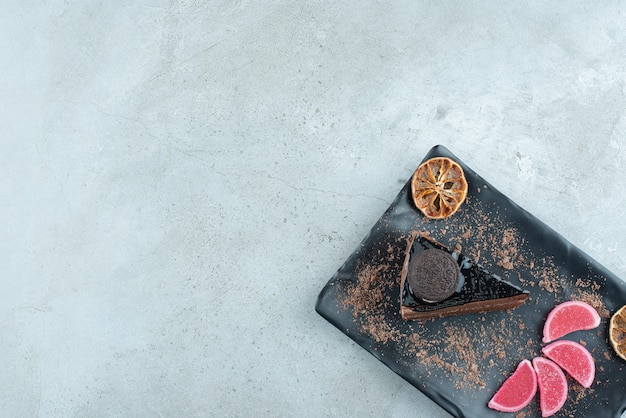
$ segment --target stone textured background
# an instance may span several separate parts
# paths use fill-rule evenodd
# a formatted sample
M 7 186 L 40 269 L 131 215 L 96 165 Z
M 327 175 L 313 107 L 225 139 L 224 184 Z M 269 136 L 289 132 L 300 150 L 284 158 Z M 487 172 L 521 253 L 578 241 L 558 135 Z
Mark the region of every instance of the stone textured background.
M 626 113 L 626 6 L 620 2 L 519 2 L 359 1 L 208 1 L 192 0 L 96 1 L 52 0 L 47 2 L 7 0 L 0 15 L 0 211 L 1 218 L 0 262 L 0 415 L 10 417 L 352 416 L 447 417 L 446 413 L 313 312 L 317 294 L 369 230 L 433 144 L 443 144 L 496 187 L 618 275 L 626 279 Z

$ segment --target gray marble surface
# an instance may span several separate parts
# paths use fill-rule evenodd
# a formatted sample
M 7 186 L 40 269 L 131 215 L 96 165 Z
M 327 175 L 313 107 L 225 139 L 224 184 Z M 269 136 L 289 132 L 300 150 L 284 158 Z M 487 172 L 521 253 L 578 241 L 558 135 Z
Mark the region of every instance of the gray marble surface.
M 319 291 L 378 219 L 431 146 L 444 144 L 496 187 L 618 275 L 626 279 L 626 162 L 626 7 L 620 2 L 481 2 L 400 1 L 387 2 L 146 0 L 142 2 L 50 0 L 46 2 L 7 0 L 0 15 L 0 204 L 1 228 L 0 299 L 0 415 L 10 417 L 352 416 L 447 417 L 445 412 L 316 314 L 313 309 Z

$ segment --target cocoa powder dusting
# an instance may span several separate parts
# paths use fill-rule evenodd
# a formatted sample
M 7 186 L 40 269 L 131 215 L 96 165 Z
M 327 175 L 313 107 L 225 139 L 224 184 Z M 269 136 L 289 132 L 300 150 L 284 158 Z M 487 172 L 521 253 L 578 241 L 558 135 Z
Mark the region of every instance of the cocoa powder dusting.
M 495 273 L 503 276 L 505 280 L 516 281 L 529 290 L 536 286 L 527 304 L 544 292 L 556 300 L 568 297 L 583 301 L 594 307 L 603 319 L 609 316 L 599 292 L 601 284 L 587 278 L 574 281 L 564 275 L 551 257 L 533 253 L 516 225 L 507 222 L 492 214 L 497 208 L 483 208 L 484 203 L 469 196 L 465 204 L 471 207 L 471 212 L 461 210 L 443 223 L 422 218 L 416 219 L 413 232 L 391 233 L 375 246 L 381 250 L 363 255 L 359 262 L 354 282 L 342 283 L 339 301 L 342 307 L 351 312 L 361 332 L 380 345 L 392 345 L 401 357 L 398 361 L 403 361 L 424 377 L 450 382 L 455 389 L 473 395 L 486 387 L 485 382 L 492 380 L 503 382 L 521 360 L 539 355 L 541 349 L 539 325 L 534 325 L 514 308 L 504 315 L 496 313 L 475 314 L 470 321 L 467 316 L 404 322 L 399 315 L 400 277 L 407 247 L 407 241 L 416 233 L 428 235 L 457 251 L 461 251 Z M 589 392 L 580 386 L 574 389 L 577 403 Z M 515 414 L 516 418 L 532 417 L 537 412 L 526 409 Z
M 347 289 L 347 296 L 342 302 L 343 307 L 352 310 L 354 318 L 361 314 L 367 314 L 377 309 L 384 296 L 382 277 L 381 272 L 389 266 L 380 265 L 378 266 L 367 266 L 358 274 L 356 285 L 352 286 Z
M 497 265 L 506 270 L 511 270 L 515 268 L 517 263 L 520 259 L 519 250 L 517 245 L 518 239 L 516 231 L 512 228 L 506 228 L 503 232 L 499 248 L 495 248 L 494 252 Z
M 573 299 L 581 301 L 586 303 L 594 308 L 598 313 L 601 318 L 610 318 L 611 314 L 604 304 L 601 296 L 591 291 L 581 289 L 577 289 L 573 294 Z
M 361 326 L 361 331 L 372 336 L 377 343 L 386 343 L 391 340 L 397 341 L 400 335 L 399 330 L 393 329 L 386 319 L 384 315 L 371 315 L 365 317 L 364 323 Z
M 550 293 L 556 293 L 562 291 L 565 286 L 564 278 L 560 273 L 560 269 L 556 266 L 552 257 L 545 257 L 537 261 L 538 265 L 535 267 L 534 262 L 531 271 L 532 276 L 538 281 L 539 287 L 544 291 Z
M 455 326 L 449 326 L 446 331 L 445 345 L 444 352 L 450 355 L 452 358 L 457 359 L 456 363 L 465 365 L 465 370 L 463 370 L 463 383 L 471 383 L 481 388 L 485 386 L 484 382 L 481 378 L 481 374 L 478 366 L 479 360 L 482 356 L 477 352 L 474 340 L 469 335 L 467 330 L 459 328 Z

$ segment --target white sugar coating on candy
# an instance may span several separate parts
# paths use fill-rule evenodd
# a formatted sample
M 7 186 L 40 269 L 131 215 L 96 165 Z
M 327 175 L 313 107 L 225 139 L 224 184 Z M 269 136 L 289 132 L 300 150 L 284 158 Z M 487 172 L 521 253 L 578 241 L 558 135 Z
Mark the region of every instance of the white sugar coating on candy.
M 535 372 L 530 361 L 525 359 L 520 362 L 514 373 L 508 378 L 504 382 L 493 397 L 488 404 L 489 408 L 503 412 L 516 412 L 528 405 L 535 395 L 537 388 L 537 380 Z
M 552 343 L 542 349 L 543 353 L 557 364 L 584 387 L 589 388 L 593 382 L 595 377 L 595 363 L 593 357 L 585 347 L 575 342 L 567 340 L 560 340 Z
M 585 330 L 596 328 L 600 323 L 600 316 L 594 308 L 586 303 L 579 301 L 569 301 L 557 305 L 549 314 L 546 320 L 543 331 L 543 342 L 547 343 L 555 340 L 574 331 Z
M 541 357 L 535 357 L 532 362 L 534 368 L 537 375 L 537 380 L 540 397 L 540 406 L 542 413 L 542 417 L 548 417 L 559 411 L 564 404 L 567 398 L 568 391 L 567 382 L 564 374 L 560 367 L 552 361 Z

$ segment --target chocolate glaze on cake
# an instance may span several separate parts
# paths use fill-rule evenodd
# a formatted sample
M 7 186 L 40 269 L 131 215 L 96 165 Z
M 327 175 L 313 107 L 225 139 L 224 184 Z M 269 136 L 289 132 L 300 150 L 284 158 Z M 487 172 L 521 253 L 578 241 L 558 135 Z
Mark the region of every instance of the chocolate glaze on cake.
M 422 320 L 437 317 L 515 308 L 523 303 L 528 298 L 529 293 L 507 282 L 459 252 L 453 252 L 443 245 L 430 238 L 421 235 L 417 235 L 407 243 L 407 251 L 401 277 L 401 315 L 404 320 Z M 414 290 L 412 274 L 418 270 L 417 263 L 425 256 L 421 255 L 432 250 L 443 251 L 455 262 L 460 272 L 459 281 L 455 289 L 448 297 L 438 300 L 433 300 L 423 296 L 423 290 L 416 285 Z
M 426 302 L 438 302 L 446 299 L 454 294 L 461 281 L 461 275 L 459 266 L 454 258 L 448 253 L 439 249 L 431 248 L 418 253 L 410 260 L 407 273 L 407 279 L 411 292 L 417 297 Z

